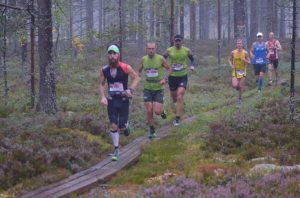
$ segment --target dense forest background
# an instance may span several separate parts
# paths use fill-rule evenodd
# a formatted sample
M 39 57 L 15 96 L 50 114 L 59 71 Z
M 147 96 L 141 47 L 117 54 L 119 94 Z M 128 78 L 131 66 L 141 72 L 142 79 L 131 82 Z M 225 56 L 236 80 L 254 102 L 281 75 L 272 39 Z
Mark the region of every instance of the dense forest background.
M 104 189 L 116 197 L 167 195 L 171 189 L 178 189 L 169 196 L 185 197 L 181 194 L 188 191 L 197 196 L 201 191 L 209 196 L 226 195 L 230 197 L 271 197 L 275 195 L 286 197 L 300 197 L 300 171 L 275 173 L 273 168 L 295 170 L 300 164 L 300 116 L 298 108 L 300 104 L 299 92 L 300 22 L 300 0 L 34 0 L 0 0 L 0 197 L 13 197 L 61 180 L 75 173 L 88 168 L 106 158 L 112 149 L 106 109 L 100 106 L 98 85 L 100 67 L 107 64 L 106 48 L 108 44 L 115 43 L 120 46 L 122 60 L 136 69 L 140 58 L 146 54 L 146 43 L 154 40 L 157 44 L 157 52 L 161 53 L 172 44 L 173 35 L 180 34 L 184 36 L 184 44 L 193 51 L 197 66 L 194 73 L 189 73 L 189 86 L 185 97 L 184 117 L 198 116 L 198 120 L 175 129 L 167 137 L 144 146 L 138 163 L 116 175 Z M 237 92 L 231 86 L 231 73 L 227 60 L 230 53 L 234 48 L 236 38 L 244 39 L 244 48 L 249 51 L 251 43 L 255 41 L 257 32 L 262 32 L 266 42 L 269 32 L 273 32 L 284 48 L 279 54 L 280 59 L 279 72 L 282 81 L 277 85 L 264 87 L 262 93 L 258 94 L 251 64 L 248 67 L 242 106 L 238 111 L 235 105 Z M 120 143 L 121 147 L 146 134 L 147 127 L 142 93 L 144 81 L 143 77 L 130 104 L 130 123 L 133 133 L 128 137 L 121 136 Z M 175 116 L 173 111 L 168 89 L 166 86 L 164 107 L 169 116 L 165 122 L 156 118 L 155 123 L 160 127 L 169 124 Z M 97 197 L 105 187 L 101 186 L 83 195 L 83 197 Z M 171 171 L 174 180 L 163 179 L 162 183 L 154 179 L 169 177 Z M 293 22 L 293 6 L 296 1 L 295 18 Z M 291 41 L 295 41 L 295 49 Z

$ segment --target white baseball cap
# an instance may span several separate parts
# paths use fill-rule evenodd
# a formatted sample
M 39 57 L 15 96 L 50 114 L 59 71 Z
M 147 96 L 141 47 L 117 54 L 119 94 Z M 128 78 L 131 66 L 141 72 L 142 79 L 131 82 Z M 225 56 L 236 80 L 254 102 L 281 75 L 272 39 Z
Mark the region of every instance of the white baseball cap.
M 257 37 L 261 36 L 262 38 L 263 34 L 264 33 L 259 32 L 257 33 Z

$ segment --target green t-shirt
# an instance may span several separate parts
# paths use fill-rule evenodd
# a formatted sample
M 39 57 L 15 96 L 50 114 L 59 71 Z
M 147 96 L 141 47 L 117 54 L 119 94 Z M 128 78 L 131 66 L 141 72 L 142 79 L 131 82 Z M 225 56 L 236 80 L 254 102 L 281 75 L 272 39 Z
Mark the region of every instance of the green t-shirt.
M 188 61 L 188 48 L 187 48 L 183 46 L 182 45 L 180 49 L 178 49 L 175 46 L 168 48 L 169 53 L 168 60 L 168 61 L 172 68 L 172 71 L 171 76 L 173 76 L 178 77 L 187 75 Z
M 153 58 L 151 58 L 147 55 L 143 57 L 143 64 L 144 72 L 146 77 L 146 81 L 144 85 L 144 88 L 150 90 L 162 90 L 163 88 L 163 86 L 159 83 L 163 78 L 164 74 L 164 70 L 162 65 L 162 61 L 163 57 L 161 55 L 155 54 Z

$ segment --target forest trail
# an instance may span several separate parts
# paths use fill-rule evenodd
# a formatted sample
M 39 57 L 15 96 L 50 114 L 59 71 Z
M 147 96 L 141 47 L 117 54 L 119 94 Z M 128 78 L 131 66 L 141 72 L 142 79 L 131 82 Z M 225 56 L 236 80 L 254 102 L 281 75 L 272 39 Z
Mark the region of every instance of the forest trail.
M 142 146 L 154 140 L 149 140 L 147 133 L 146 135 L 139 137 L 128 144 L 121 149 L 120 160 L 118 161 L 112 161 L 110 156 L 90 168 L 72 175 L 65 179 L 60 181 L 38 189 L 34 191 L 26 193 L 18 198 L 49 198 L 68 197 L 74 194 L 84 192 L 90 189 L 97 184 L 101 184 L 105 183 L 111 179 L 116 173 L 138 161 L 139 157 L 142 153 Z M 157 130 L 157 136 L 154 141 L 165 137 L 171 133 L 173 128 L 172 123 L 164 126 Z M 206 112 L 214 113 L 225 107 L 235 104 L 235 100 L 228 103 L 224 103 L 218 107 L 212 109 Z M 194 115 L 184 119 L 182 124 L 187 124 L 197 120 L 199 116 Z M 248 95 L 250 96 L 245 96 L 245 98 L 249 98 L 255 95 Z

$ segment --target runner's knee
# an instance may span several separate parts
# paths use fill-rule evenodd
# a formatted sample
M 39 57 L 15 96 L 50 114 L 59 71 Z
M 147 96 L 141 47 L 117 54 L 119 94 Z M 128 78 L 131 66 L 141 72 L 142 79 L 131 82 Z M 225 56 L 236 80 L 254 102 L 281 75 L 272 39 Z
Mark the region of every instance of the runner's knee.
M 113 123 L 112 125 L 111 123 L 111 130 L 113 131 L 117 131 L 118 129 L 118 128 L 117 124 Z

